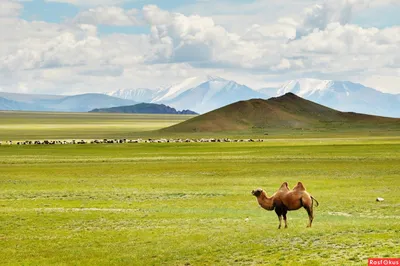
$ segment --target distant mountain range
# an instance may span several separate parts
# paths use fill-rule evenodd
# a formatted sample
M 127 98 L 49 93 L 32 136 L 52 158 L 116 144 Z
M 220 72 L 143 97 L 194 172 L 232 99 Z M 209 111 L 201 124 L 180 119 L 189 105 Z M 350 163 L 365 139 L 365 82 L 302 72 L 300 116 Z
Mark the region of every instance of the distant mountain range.
M 286 93 L 291 92 L 311 101 L 342 111 L 350 111 L 375 115 L 394 117 L 400 117 L 400 95 L 385 93 L 379 91 L 359 84 L 346 81 L 316 80 L 318 79 L 302 79 L 289 81 L 276 88 L 264 88 L 257 90 L 252 89 L 244 85 L 218 77 L 207 76 L 209 77 L 196 77 L 187 79 L 182 82 L 169 87 L 154 89 L 126 89 L 108 93 L 108 95 L 138 101 L 145 100 L 152 103 L 163 103 L 178 109 L 190 109 L 199 113 L 204 113 L 237 101 L 255 98 L 261 98 L 265 99 L 282 95 Z M 138 94 L 142 95 L 146 95 L 146 98 L 137 97 Z
M 87 112 L 96 108 L 104 108 L 136 104 L 135 101 L 123 99 L 102 94 L 84 94 L 72 96 L 47 95 L 29 94 L 23 94 L 0 92 L 0 110 L 32 111 L 48 111 L 71 112 Z
M 286 93 L 291 92 L 301 97 L 327 106 L 342 111 L 350 111 L 375 115 L 394 117 L 400 117 L 400 97 L 392 94 L 384 93 L 368 87 L 359 84 L 346 81 L 317 80 L 315 79 L 301 79 L 288 82 L 279 88 L 276 95 L 282 95 Z
M 163 104 L 142 103 L 134 105 L 108 108 L 95 109 L 89 112 L 102 113 L 129 113 L 152 114 L 186 114 L 194 115 L 198 114 L 194 112 L 189 110 L 178 111 L 174 108 L 172 108 Z
M 4 98 L 5 97 L 0 97 L 0 110 L 35 110 L 36 107 L 28 103 L 23 103 L 8 99 Z
M 364 130 L 383 129 L 400 131 L 400 118 L 391 118 L 368 115 L 351 112 L 341 112 L 299 97 L 292 93 L 286 93 L 285 95 L 267 100 L 259 99 L 253 99 L 245 101 L 240 101 L 185 121 L 179 124 L 159 130 L 165 133 L 179 133 L 183 132 L 187 133 L 200 132 L 240 132 L 252 131 L 289 130 L 293 129 L 308 130 L 312 129 L 321 130 L 343 130 L 347 131 L 355 130 L 360 131 Z
M 207 76 L 205 77 L 195 77 L 186 79 L 180 83 L 175 84 L 171 86 L 154 90 L 148 90 L 138 89 L 141 93 L 146 95 L 146 97 L 151 97 L 150 103 L 162 103 L 178 109 L 189 109 L 199 113 L 204 113 L 240 100 L 245 100 L 253 98 L 266 98 L 265 94 L 256 91 L 244 85 L 239 84 L 233 81 L 223 79 L 223 78 L 211 76 Z M 107 93 L 107 95 L 138 101 L 145 98 L 135 98 L 135 95 L 140 94 L 134 89 L 128 89 L 126 90 L 120 90 L 113 92 Z
M 191 110 L 198 113 L 205 113 L 238 101 L 256 98 L 266 99 L 279 96 L 291 92 L 311 101 L 345 112 L 353 112 L 392 117 L 400 117 L 400 94 L 388 94 L 359 84 L 346 81 L 340 81 L 309 79 L 302 79 L 289 81 L 275 88 L 264 88 L 257 90 L 231 80 L 227 80 L 220 77 L 210 76 L 188 78 L 179 83 L 170 86 L 153 89 L 154 88 L 121 89 L 103 94 L 86 94 L 71 96 L 22 94 L 0 92 L 0 110 L 62 111 L 67 112 L 85 112 L 96 109 L 133 105 L 137 103 L 145 103 L 164 104 L 179 110 Z

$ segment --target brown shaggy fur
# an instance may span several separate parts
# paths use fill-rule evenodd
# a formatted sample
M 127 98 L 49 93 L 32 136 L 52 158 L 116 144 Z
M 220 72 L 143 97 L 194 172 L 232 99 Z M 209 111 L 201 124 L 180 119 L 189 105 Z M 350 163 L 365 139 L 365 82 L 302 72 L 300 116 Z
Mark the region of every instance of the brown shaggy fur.
M 297 210 L 304 206 L 308 214 L 309 220 L 307 227 L 311 227 L 314 216 L 313 213 L 313 202 L 316 201 L 318 207 L 319 204 L 318 201 L 309 194 L 306 190 L 302 183 L 300 182 L 291 190 L 289 190 L 287 182 L 284 182 L 280 187 L 277 192 L 270 197 L 268 197 L 266 192 L 261 189 L 253 190 L 252 193 L 256 197 L 258 202 L 261 207 L 267 210 L 275 210 L 276 213 L 279 219 L 279 225 L 278 229 L 280 229 L 282 221 L 282 216 L 285 223 L 285 228 L 287 228 L 287 216 L 286 218 L 287 211 Z

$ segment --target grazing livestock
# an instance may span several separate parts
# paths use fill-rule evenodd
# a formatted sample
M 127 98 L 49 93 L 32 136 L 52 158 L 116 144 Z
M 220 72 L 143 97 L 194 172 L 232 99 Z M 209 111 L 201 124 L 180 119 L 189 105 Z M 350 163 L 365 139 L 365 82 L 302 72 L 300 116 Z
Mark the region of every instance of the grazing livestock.
M 252 194 L 256 197 L 258 202 L 261 207 L 267 210 L 275 210 L 279 220 L 279 225 L 278 229 L 281 229 L 282 216 L 285 223 L 285 228 L 287 228 L 287 219 L 286 217 L 287 211 L 297 210 L 301 208 L 301 207 L 305 208 L 308 214 L 309 220 L 307 227 L 311 227 L 314 218 L 313 211 L 313 207 L 314 201 L 319 205 L 318 201 L 312 196 L 308 193 L 302 183 L 300 182 L 291 190 L 289 190 L 287 182 L 284 182 L 276 193 L 275 193 L 270 197 L 268 197 L 267 193 L 261 189 L 252 190 Z
M 220 143 L 225 142 L 225 143 L 234 142 L 264 142 L 260 139 L 256 140 L 250 139 L 234 139 L 234 140 L 227 138 L 216 139 L 214 138 L 208 139 L 203 138 L 199 139 L 149 139 L 145 140 L 141 139 L 134 140 L 122 139 L 114 139 L 92 140 L 88 141 L 82 140 L 77 141 L 77 140 L 66 141 L 64 140 L 47 140 L 39 141 L 41 140 L 31 141 L 27 140 L 23 142 L 19 141 L 14 143 L 17 145 L 44 145 L 67 144 L 99 144 L 103 143 L 110 144 L 136 143 L 195 143 L 193 142 L 204 143 L 216 142 Z M 13 141 L 6 141 L 5 144 L 10 145 L 14 145 Z

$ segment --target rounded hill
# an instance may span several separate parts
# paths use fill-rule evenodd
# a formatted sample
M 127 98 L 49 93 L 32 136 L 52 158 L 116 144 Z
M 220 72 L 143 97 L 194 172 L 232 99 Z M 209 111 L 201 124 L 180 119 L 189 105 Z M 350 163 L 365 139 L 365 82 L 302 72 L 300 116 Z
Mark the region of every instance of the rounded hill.
M 256 128 L 271 129 L 296 128 L 313 128 L 324 127 L 326 124 L 340 126 L 350 126 L 356 124 L 367 124 L 373 126 L 384 123 L 400 125 L 400 119 L 373 116 L 362 114 L 341 112 L 310 101 L 304 99 L 292 93 L 288 93 L 282 96 L 268 99 L 253 99 L 245 101 L 240 101 L 226 106 L 167 128 L 161 129 L 164 132 L 211 132 L 234 131 L 245 131 Z

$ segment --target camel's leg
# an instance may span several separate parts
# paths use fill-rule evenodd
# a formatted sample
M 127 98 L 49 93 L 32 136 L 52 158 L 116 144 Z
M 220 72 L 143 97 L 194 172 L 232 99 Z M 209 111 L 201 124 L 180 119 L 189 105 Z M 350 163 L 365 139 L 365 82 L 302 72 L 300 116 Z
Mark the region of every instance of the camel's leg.
M 281 229 L 282 220 L 282 216 L 281 215 L 277 218 L 279 218 L 279 224 L 278 229 Z
M 304 207 L 306 210 L 308 214 L 309 219 L 309 223 L 308 223 L 307 227 L 311 227 L 312 225 L 313 217 L 314 219 L 313 212 L 313 208 L 312 210 L 311 206 L 304 206 Z
M 286 218 L 287 210 L 283 210 L 283 212 L 282 213 L 285 225 L 285 228 L 288 228 L 287 221 L 287 216 Z
M 276 208 L 275 211 L 277 215 L 279 220 L 279 224 L 278 229 L 282 228 L 281 227 L 282 221 L 282 211 L 280 209 Z

